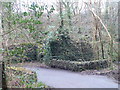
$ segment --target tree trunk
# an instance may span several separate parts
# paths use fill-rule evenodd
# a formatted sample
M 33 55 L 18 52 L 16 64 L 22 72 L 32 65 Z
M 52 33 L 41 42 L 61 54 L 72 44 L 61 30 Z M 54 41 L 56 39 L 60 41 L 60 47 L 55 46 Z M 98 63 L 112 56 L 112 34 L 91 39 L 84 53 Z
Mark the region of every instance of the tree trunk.
M 60 9 L 60 20 L 61 18 L 60 25 L 60 29 L 62 29 L 64 25 L 63 19 L 63 15 L 62 4 L 62 0 L 59 1 Z
M 3 54 L 0 54 L 0 61 L 3 63 L 0 63 L 1 67 L 0 65 L 1 69 L 2 76 L 1 74 L 2 80 L 1 81 L 3 82 L 0 82 L 2 85 L 2 89 L 6 90 L 5 89 L 7 88 L 6 81 L 5 68 L 5 64 L 3 60 L 4 58 L 4 52 L 1 53 Z M 0 43 L 0 47 L 3 51 L 4 48 L 4 41 L 3 43 L 4 39 L 3 30 L 4 30 L 3 21 L 2 14 L 3 16 L 3 10 L 2 12 L 3 8 L 2 3 L 0 5 L 0 10 L 1 8 L 0 13 L 1 13 L 0 16 L 0 33 L 1 37 L 0 35 L 2 43 L 1 41 Z

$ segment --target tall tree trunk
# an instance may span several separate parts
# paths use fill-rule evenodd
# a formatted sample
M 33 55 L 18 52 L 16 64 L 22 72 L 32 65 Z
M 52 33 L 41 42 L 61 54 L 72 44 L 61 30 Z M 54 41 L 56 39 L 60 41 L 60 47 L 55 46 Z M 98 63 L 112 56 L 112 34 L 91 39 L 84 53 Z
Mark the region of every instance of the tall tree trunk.
M 101 32 L 99 29 L 99 34 L 100 42 L 101 46 L 102 58 L 105 59 L 104 54 L 104 45 L 102 41 L 102 37 Z
M 62 29 L 64 25 L 63 19 L 63 15 L 62 4 L 62 0 L 59 0 L 60 10 L 60 20 L 61 18 L 60 25 L 60 29 Z
M 70 30 L 72 31 L 72 28 L 71 17 L 70 4 L 71 3 L 67 2 L 67 14 L 68 18 L 69 22 L 68 20 Z
M 104 46 L 102 41 L 102 37 L 101 33 L 102 27 L 100 22 L 97 23 L 99 23 L 98 26 L 99 40 L 100 38 L 101 50 L 102 58 L 105 59 L 104 54 Z M 98 5 L 98 11 L 97 9 L 99 17 L 101 17 L 101 7 L 100 9 L 101 5 L 101 0 L 99 0 Z
M 1 55 L 0 53 L 0 60 L 2 63 L 0 65 L 1 65 L 1 69 L 2 77 L 1 75 L 2 79 L 2 82 L 1 81 L 0 83 L 2 83 L 2 90 L 3 88 L 5 90 L 7 88 L 6 81 L 5 68 L 5 64 L 3 60 L 4 60 L 4 53 L 3 51 Z M 1 12 L 0 19 L 0 33 L 1 37 L 2 41 L 1 39 L 2 42 L 0 44 L 0 48 L 3 50 L 5 48 L 4 45 L 5 44 L 4 41 L 4 37 L 3 32 L 4 28 L 2 14 L 3 16 L 3 7 L 1 2 L 0 7 L 1 10 L 0 11 Z
M 93 35 L 93 41 L 95 41 L 94 48 L 95 53 L 96 51 L 95 59 L 97 59 L 98 61 L 99 57 L 99 53 L 98 40 L 98 34 L 97 36 L 98 32 L 98 21 L 94 16 L 94 23 L 95 29 Z
M 120 29 L 119 31 L 120 27 L 120 2 L 119 0 L 118 7 L 119 7 L 118 10 L 118 36 L 119 40 L 118 45 L 118 63 L 120 63 L 120 59 L 119 61 L 120 57 Z M 120 73 L 120 68 L 119 71 Z

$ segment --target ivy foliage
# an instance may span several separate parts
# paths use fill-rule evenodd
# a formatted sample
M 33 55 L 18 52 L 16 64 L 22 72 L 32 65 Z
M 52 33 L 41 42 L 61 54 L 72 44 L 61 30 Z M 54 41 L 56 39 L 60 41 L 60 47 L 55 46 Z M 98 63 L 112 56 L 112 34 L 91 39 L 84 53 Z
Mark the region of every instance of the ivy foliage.
M 39 27 L 38 29 L 38 26 L 42 26 L 43 21 L 42 23 L 41 19 L 42 15 L 43 15 L 45 10 L 47 10 L 48 13 L 49 11 L 49 14 L 53 13 L 54 9 L 55 10 L 53 6 L 50 6 L 52 7 L 48 10 L 48 6 L 46 5 L 41 6 L 36 3 L 33 2 L 30 6 L 27 6 L 23 5 L 23 6 L 28 8 L 28 11 L 21 12 L 17 12 L 12 9 L 13 8 L 9 6 L 12 4 L 8 5 L 7 3 L 8 7 L 7 5 L 6 8 L 9 12 L 9 8 L 11 8 L 11 13 L 10 11 L 11 15 L 8 17 L 7 18 L 10 22 L 11 20 L 10 24 L 11 22 L 11 27 L 13 28 L 18 27 L 22 31 L 26 30 L 27 34 L 30 34 L 28 35 L 32 36 L 33 39 L 36 44 L 37 44 L 41 44 L 42 46 L 43 47 L 39 47 L 39 45 L 38 46 L 40 50 L 35 50 L 35 49 L 31 47 L 35 47 L 36 45 L 35 46 L 31 46 L 32 44 L 31 45 L 29 44 L 28 46 L 24 44 L 25 45 L 21 45 L 15 46 L 15 48 L 10 50 L 9 48 L 7 52 L 9 54 L 8 57 L 11 56 L 13 57 L 14 56 L 18 58 L 19 56 L 20 60 L 22 58 L 30 58 L 28 59 L 34 60 L 36 59 L 37 60 L 36 56 L 34 55 L 34 58 L 32 55 L 35 54 L 36 52 L 42 54 L 40 53 L 45 54 L 46 52 L 46 51 L 44 47 L 44 41 L 43 43 L 45 36 L 47 36 L 49 32 L 50 31 L 41 31 Z M 31 48 L 33 49 L 29 52 L 29 51 L 26 52 L 27 49 L 30 49 Z M 31 51 L 31 55 L 30 54 Z M 24 34 L 23 35 L 24 37 Z
M 5 57 L 8 58 L 10 60 L 14 61 L 12 62 L 17 61 L 17 62 L 28 61 L 37 60 L 37 48 L 38 48 L 35 44 L 27 43 L 22 43 L 24 44 L 17 45 L 13 45 L 8 47 L 8 49 L 6 49 L 6 54 L 9 54 Z

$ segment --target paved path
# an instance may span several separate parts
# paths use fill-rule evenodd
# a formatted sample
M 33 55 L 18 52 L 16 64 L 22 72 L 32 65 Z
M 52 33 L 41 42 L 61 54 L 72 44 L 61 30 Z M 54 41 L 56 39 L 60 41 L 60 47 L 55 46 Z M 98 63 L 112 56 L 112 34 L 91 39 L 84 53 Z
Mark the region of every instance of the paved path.
M 80 73 L 74 72 L 63 70 L 53 69 L 49 69 L 34 67 L 31 68 L 29 67 L 26 68 L 34 71 L 36 71 L 38 78 L 39 83 L 40 81 L 44 83 L 49 86 L 51 86 L 57 88 L 118 88 L 118 84 L 116 83 L 111 79 L 104 76 L 94 75 L 80 75 Z

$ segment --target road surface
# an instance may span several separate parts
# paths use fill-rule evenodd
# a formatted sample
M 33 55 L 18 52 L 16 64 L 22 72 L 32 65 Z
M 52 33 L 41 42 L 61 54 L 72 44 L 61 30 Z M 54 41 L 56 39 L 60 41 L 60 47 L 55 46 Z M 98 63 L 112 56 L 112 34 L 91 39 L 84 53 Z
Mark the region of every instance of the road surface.
M 56 88 L 118 88 L 118 84 L 116 83 L 115 82 L 115 81 L 105 76 L 93 75 L 81 75 L 80 73 L 74 72 L 63 70 L 54 69 L 50 69 L 35 67 L 26 67 L 26 68 L 36 72 L 36 74 L 37 72 L 38 82 L 42 82 L 49 86 Z

